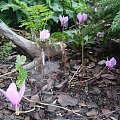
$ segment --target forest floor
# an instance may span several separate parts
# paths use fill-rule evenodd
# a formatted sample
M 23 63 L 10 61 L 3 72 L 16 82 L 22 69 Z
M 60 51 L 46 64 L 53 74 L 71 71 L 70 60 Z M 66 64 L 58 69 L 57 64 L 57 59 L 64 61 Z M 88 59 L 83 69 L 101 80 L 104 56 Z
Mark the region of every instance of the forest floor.
M 62 63 L 61 56 L 57 56 L 52 60 L 46 61 L 44 69 L 45 70 L 41 69 L 41 65 L 36 66 L 35 68 L 28 71 L 28 77 L 26 81 L 26 90 L 19 109 L 26 112 L 20 114 L 16 117 L 14 108 L 10 106 L 9 102 L 6 102 L 5 97 L 0 93 L 0 120 L 120 120 L 120 69 L 117 64 L 114 69 L 110 70 L 105 67 L 105 61 L 107 57 L 104 53 L 100 48 L 92 48 L 88 46 L 85 51 L 84 58 L 84 66 L 81 66 L 81 54 L 77 54 L 77 53 L 67 48 L 67 59 L 66 70 Z M 11 71 L 14 70 L 16 57 L 18 53 L 14 51 L 8 56 L 4 58 L 6 59 L 0 61 L 0 76 Z M 16 81 L 17 73 L 13 73 L 5 76 L 0 77 L 0 88 L 5 90 L 12 81 Z M 112 57 L 112 55 L 109 56 Z

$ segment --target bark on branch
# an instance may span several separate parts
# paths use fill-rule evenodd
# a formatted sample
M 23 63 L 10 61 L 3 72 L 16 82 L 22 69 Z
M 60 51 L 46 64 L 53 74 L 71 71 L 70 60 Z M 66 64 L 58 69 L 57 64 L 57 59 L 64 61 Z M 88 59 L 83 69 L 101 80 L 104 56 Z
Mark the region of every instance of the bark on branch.
M 34 42 L 28 40 L 12 31 L 4 22 L 0 21 L 0 33 L 9 38 L 9 40 L 10 38 L 12 42 L 21 48 L 27 52 L 25 53 L 28 53 L 32 58 L 39 57 L 41 54 L 41 47 L 37 44 Z

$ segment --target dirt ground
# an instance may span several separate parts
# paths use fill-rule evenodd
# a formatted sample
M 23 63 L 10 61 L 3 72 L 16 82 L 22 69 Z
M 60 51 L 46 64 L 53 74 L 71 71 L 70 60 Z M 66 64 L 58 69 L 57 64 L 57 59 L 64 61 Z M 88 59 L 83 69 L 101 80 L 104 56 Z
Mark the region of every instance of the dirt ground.
M 65 70 L 61 60 L 61 56 L 56 56 L 53 61 L 48 62 L 47 59 L 43 70 L 40 65 L 35 67 L 35 68 L 28 71 L 28 77 L 26 81 L 26 90 L 20 106 L 20 110 L 24 112 L 17 116 L 16 117 L 14 108 L 10 106 L 9 102 L 6 102 L 5 97 L 0 93 L 0 120 L 120 120 L 120 69 L 117 64 L 113 70 L 105 69 L 104 59 L 105 61 L 107 56 L 101 49 L 88 47 L 85 52 L 84 57 L 84 66 L 81 66 L 81 55 L 71 50 L 67 49 L 67 62 Z M 7 73 L 14 69 L 16 57 L 18 53 L 14 51 L 8 56 L 3 60 L 1 60 L 0 65 L 0 75 Z M 13 73 L 5 76 L 0 77 L 0 88 L 5 90 L 12 81 L 16 81 L 17 73 Z M 113 55 L 108 56 L 111 58 Z M 29 60 L 25 63 L 27 64 Z M 119 61 L 119 59 L 116 60 Z

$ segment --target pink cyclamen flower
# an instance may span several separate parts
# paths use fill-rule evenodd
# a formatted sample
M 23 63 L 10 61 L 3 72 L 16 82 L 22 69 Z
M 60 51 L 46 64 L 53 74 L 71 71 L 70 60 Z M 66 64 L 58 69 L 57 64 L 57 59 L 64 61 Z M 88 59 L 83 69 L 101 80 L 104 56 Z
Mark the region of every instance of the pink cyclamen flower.
M 41 42 L 45 42 L 45 39 L 48 39 L 50 36 L 50 34 L 48 30 L 44 29 L 41 31 L 40 32 L 40 40 Z
M 61 26 L 64 26 L 68 21 L 68 16 L 65 17 L 60 15 L 59 17 L 60 23 L 61 21 Z
M 79 22 L 79 24 L 80 24 L 87 20 L 88 16 L 87 14 L 83 13 L 84 14 L 78 13 L 77 18 Z
M 0 90 L 1 93 L 6 97 L 8 101 L 10 101 L 11 104 L 16 107 L 17 106 L 19 106 L 21 100 L 25 91 L 25 84 L 21 87 L 20 91 L 17 91 L 17 88 L 15 83 L 13 83 L 15 82 L 11 83 L 6 91 L 5 91 L 1 89 Z
M 116 60 L 113 56 L 109 61 L 107 57 L 107 61 L 105 63 L 107 68 L 108 67 L 109 69 L 113 69 L 113 68 L 116 64 Z

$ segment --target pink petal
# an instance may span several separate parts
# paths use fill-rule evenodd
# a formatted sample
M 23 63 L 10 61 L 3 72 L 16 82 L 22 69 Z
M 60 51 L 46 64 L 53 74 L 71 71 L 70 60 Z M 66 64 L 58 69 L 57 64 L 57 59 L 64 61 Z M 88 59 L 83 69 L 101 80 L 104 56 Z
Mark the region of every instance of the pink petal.
M 111 68 L 111 62 L 110 61 L 106 61 L 105 63 L 107 67 Z
M 15 83 L 13 82 L 9 85 L 8 89 L 11 88 L 17 91 L 17 88 Z
M 19 94 L 19 102 L 20 102 L 22 98 L 25 91 L 25 83 L 21 88 L 18 94 Z
M 68 21 L 68 16 L 65 17 L 60 15 L 59 17 L 60 23 L 61 21 L 61 26 L 64 26 Z
M 48 30 L 46 30 L 44 31 L 45 37 L 45 39 L 48 39 L 50 36 L 50 34 Z
M 40 31 L 40 41 L 45 41 L 45 39 L 42 31 Z
M 82 23 L 83 21 L 82 14 L 80 13 L 79 12 L 77 16 L 79 23 Z
M 83 16 L 83 20 L 84 22 L 87 18 L 87 14 L 83 13 L 82 16 Z
M 61 21 L 63 20 L 61 19 L 65 16 L 62 17 L 60 14 L 59 19 Z
M 64 17 L 64 23 L 65 25 L 68 21 L 68 16 L 66 17 Z
M 17 91 L 17 90 L 10 88 L 8 88 L 6 92 L 6 98 L 11 102 L 13 106 L 17 106 L 19 103 L 19 95 Z
M 41 41 L 45 41 L 45 39 L 48 39 L 50 35 L 49 31 L 45 29 L 44 28 L 41 32 L 40 30 L 40 39 Z
M 107 61 L 105 62 L 107 67 L 110 69 L 114 69 L 113 68 L 116 64 L 116 60 L 113 56 L 109 61 L 107 57 Z
M 113 56 L 110 60 L 111 63 L 114 67 L 116 64 L 116 60 Z
M 59 19 L 61 23 L 61 27 L 62 26 L 65 24 L 63 23 L 64 15 L 63 18 L 60 14 Z

